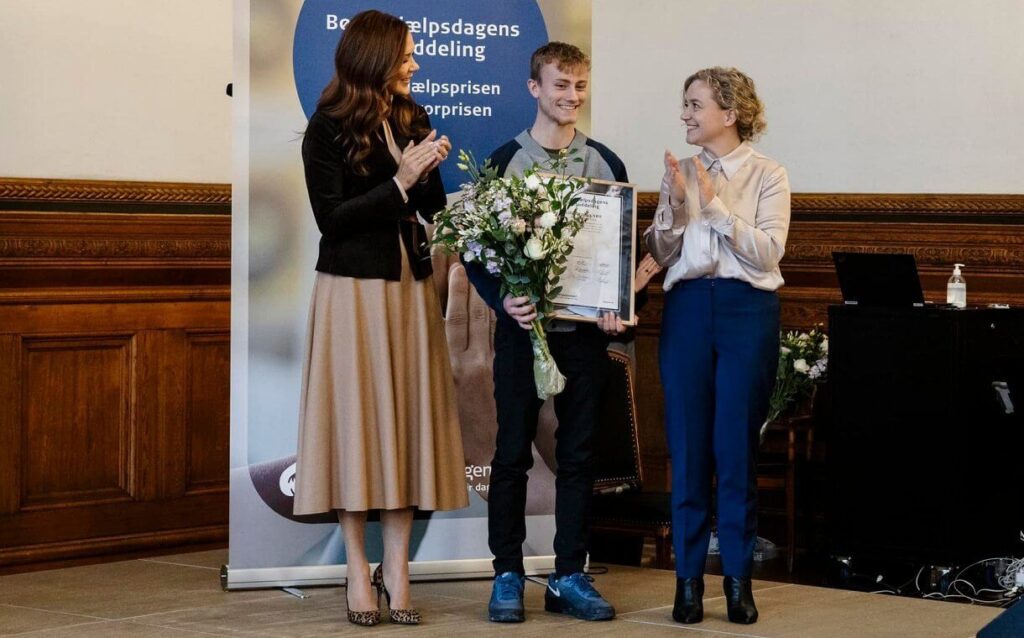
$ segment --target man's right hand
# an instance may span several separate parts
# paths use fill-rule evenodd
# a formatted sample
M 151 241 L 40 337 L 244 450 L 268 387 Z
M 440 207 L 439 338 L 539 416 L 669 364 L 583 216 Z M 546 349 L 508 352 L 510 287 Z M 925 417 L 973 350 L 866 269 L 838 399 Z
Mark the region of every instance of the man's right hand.
M 530 298 L 526 296 L 518 297 L 507 295 L 503 301 L 503 307 L 506 313 L 514 320 L 525 330 L 532 330 L 531 322 L 537 318 L 536 306 L 530 302 Z

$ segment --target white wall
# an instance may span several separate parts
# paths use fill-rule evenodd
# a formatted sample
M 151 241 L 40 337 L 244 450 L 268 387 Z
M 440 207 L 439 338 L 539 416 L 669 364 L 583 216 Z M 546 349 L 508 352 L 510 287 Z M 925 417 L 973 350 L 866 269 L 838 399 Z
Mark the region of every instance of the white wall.
M 0 10 L 0 176 L 207 182 L 231 182 L 231 99 L 225 95 L 225 85 L 232 80 L 232 25 L 231 0 L 2 0 Z
M 593 0 L 593 134 L 623 156 L 632 178 L 645 189 L 655 189 L 660 179 L 660 156 L 667 143 L 680 154 L 689 154 L 678 121 L 681 81 L 696 68 L 716 64 L 736 65 L 754 77 L 767 107 L 769 131 L 757 146 L 788 166 L 795 191 L 1024 193 L 1024 1 L 1000 0 L 971 3 L 938 0 L 740 0 L 700 3 L 690 0 Z M 3 0 L 0 9 L 0 176 L 227 182 L 231 181 L 230 102 L 223 89 L 231 79 L 231 0 L 31 0 Z
M 594 0 L 592 98 L 593 134 L 622 156 L 633 180 L 644 189 L 655 189 L 661 180 L 661 156 L 666 144 L 682 155 L 696 151 L 686 144 L 678 118 L 682 82 L 693 70 L 712 65 L 736 66 L 754 78 L 767 109 L 768 131 L 756 146 L 788 167 L 795 192 L 1024 192 L 1024 2 L 1018 0 L 953 1 L 949 0 L 745 0 L 698 2 L 691 0 Z

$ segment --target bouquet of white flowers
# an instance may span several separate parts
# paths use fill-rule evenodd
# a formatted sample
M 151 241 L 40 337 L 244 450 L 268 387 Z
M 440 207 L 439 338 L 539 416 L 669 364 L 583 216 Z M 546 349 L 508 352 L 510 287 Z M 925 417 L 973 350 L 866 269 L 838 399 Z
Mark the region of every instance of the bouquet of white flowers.
M 780 351 L 775 385 L 770 400 L 770 408 L 767 422 L 771 422 L 801 399 L 809 397 L 815 382 L 826 373 L 828 361 L 828 336 L 816 327 L 808 333 L 793 331 L 782 333 L 780 337 Z
M 433 243 L 452 253 L 459 253 L 466 262 L 478 262 L 501 280 L 501 295 L 528 296 L 537 309 L 537 318 L 532 323 L 531 339 L 534 356 L 534 374 L 539 398 L 545 399 L 562 391 L 565 381 L 548 349 L 545 328 L 553 309 L 552 299 L 561 292 L 558 282 L 573 246 L 573 239 L 586 222 L 587 212 L 577 206 L 580 190 L 585 184 L 584 179 L 565 176 L 568 161 L 583 161 L 563 151 L 561 156 L 544 164 L 535 164 L 520 176 L 499 177 L 489 163 L 479 167 L 471 153 L 460 150 L 458 167 L 470 175 L 470 181 L 462 184 L 458 199 L 435 215 Z

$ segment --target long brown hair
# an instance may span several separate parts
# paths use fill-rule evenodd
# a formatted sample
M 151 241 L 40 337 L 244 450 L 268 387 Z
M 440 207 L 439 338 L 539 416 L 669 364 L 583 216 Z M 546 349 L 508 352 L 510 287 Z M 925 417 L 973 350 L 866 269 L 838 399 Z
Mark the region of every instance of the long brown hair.
M 335 73 L 321 95 L 316 108 L 340 122 L 341 128 L 340 140 L 350 167 L 358 174 L 364 175 L 368 172 L 364 162 L 371 152 L 372 136 L 378 134 L 385 118 L 390 118 L 396 133 L 404 137 L 419 139 L 428 132 L 423 124 L 415 121 L 417 107 L 410 98 L 391 94 L 389 88 L 396 79 L 403 61 L 409 27 L 404 21 L 392 15 L 375 10 L 367 10 L 355 15 L 348 24 L 337 46 L 334 57 Z

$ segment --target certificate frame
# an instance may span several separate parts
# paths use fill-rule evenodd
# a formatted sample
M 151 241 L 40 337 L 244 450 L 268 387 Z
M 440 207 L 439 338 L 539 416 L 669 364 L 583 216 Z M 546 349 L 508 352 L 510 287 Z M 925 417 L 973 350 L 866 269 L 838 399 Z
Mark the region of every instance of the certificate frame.
M 635 310 L 635 282 L 637 207 L 637 190 L 635 184 L 589 178 L 578 194 L 581 201 L 576 205 L 591 208 L 591 217 L 574 239 L 574 247 L 566 263 L 566 269 L 556 285 L 562 289 L 551 301 L 554 308 L 551 316 L 555 319 L 596 323 L 601 312 L 610 310 L 618 313 L 624 325 L 635 326 L 637 322 Z

